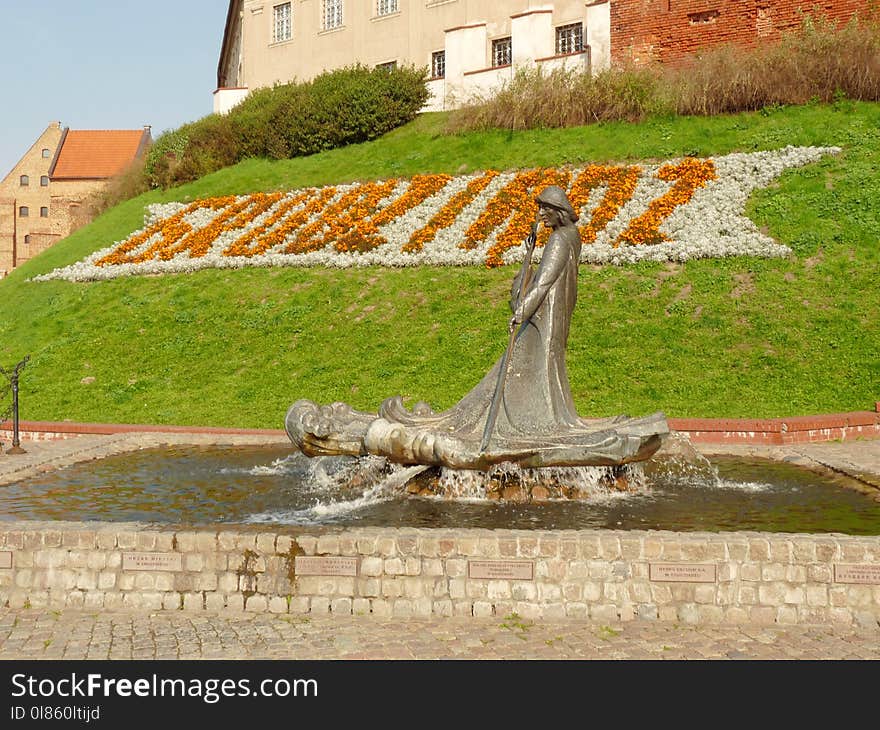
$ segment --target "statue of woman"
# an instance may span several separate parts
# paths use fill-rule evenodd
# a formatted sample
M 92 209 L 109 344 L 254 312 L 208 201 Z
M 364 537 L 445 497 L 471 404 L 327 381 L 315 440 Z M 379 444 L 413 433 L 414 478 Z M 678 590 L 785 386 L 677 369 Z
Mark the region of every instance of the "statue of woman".
M 379 411 L 380 418 L 370 424 L 363 440 L 368 453 L 381 454 L 401 463 L 435 464 L 463 468 L 483 468 L 501 461 L 513 461 L 523 466 L 606 465 L 647 458 L 660 447 L 660 435 L 669 432 L 662 412 L 642 419 L 616 418 L 586 420 L 578 417 L 571 394 L 565 360 L 571 318 L 577 297 L 577 275 L 582 242 L 576 224 L 579 217 L 561 187 L 549 186 L 537 196 L 538 216 L 551 231 L 536 272 L 525 265 L 512 285 L 510 330 L 513 335 L 508 349 L 483 379 L 451 409 L 435 414 L 423 402 L 407 412 L 399 396 L 385 401 Z M 522 277 L 528 279 L 525 289 L 521 287 Z

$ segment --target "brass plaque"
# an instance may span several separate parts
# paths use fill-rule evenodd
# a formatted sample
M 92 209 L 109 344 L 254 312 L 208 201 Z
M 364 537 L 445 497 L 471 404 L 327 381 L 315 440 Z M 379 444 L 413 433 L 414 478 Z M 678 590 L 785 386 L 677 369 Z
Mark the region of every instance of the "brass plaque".
M 122 558 L 122 569 L 132 571 L 182 571 L 182 554 L 178 553 L 165 553 L 135 552 L 133 553 L 123 553 Z
M 683 582 L 712 583 L 716 582 L 716 564 L 680 563 L 650 563 L 649 568 L 649 580 L 659 582 Z
M 13 553 L 10 551 L 0 551 L 0 569 L 11 569 L 13 566 Z
M 846 584 L 880 584 L 880 565 L 874 564 L 834 564 L 834 582 Z
M 504 560 L 469 560 L 468 565 L 468 578 L 475 579 L 530 580 L 534 580 L 534 563 L 530 561 Z
M 295 556 L 295 574 L 303 576 L 351 576 L 356 577 L 358 574 L 359 562 L 357 557 L 317 556 Z

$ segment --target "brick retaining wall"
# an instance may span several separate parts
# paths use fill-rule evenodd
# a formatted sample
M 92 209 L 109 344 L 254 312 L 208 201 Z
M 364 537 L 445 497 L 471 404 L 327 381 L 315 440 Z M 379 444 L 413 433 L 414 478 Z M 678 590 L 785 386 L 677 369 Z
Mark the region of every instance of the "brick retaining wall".
M 507 616 L 514 613 L 529 619 L 575 618 L 602 621 L 656 620 L 687 623 L 818 624 L 877 625 L 880 620 L 880 537 L 760 533 L 680 533 L 657 531 L 553 531 L 362 528 L 333 531 L 257 532 L 239 529 L 181 530 L 149 528 L 131 524 L 18 522 L 0 525 L 0 606 L 21 607 L 187 611 L 237 611 L 308 614 L 372 614 L 380 616 Z
M 804 14 L 812 15 L 816 13 L 839 24 L 846 23 L 858 12 L 864 21 L 872 16 L 866 0 L 838 0 L 822 3 L 801 0 L 617 0 L 610 5 L 612 59 L 616 62 L 632 62 L 646 64 L 656 61 L 663 63 L 675 62 L 702 49 L 726 43 L 735 43 L 748 46 L 777 41 L 781 33 L 801 27 Z
M 670 428 L 686 435 L 694 442 L 710 443 L 775 445 L 817 442 L 851 438 L 880 438 L 880 401 L 873 411 L 859 411 L 821 415 L 758 419 L 740 418 L 668 418 Z M 43 441 L 63 439 L 84 435 L 109 435 L 123 433 L 187 433 L 229 435 L 264 435 L 270 437 L 284 436 L 285 432 L 280 429 L 219 428 L 139 424 L 109 424 L 93 423 L 21 421 L 19 425 L 19 438 L 23 441 Z M 0 442 L 10 443 L 12 439 L 12 423 L 0 421 Z

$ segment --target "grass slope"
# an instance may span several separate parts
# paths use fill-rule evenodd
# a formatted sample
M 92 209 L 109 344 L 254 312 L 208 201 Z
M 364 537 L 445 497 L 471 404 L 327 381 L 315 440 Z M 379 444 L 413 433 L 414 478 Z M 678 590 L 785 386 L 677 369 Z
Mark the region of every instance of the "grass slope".
M 689 154 L 705 156 L 809 144 L 842 146 L 843 154 L 785 174 L 777 184 L 754 195 L 747 213 L 771 235 L 792 247 L 795 255 L 786 260 L 734 259 L 613 267 L 581 266 L 579 302 L 573 318 L 568 363 L 574 399 L 581 415 L 638 414 L 661 409 L 670 416 L 763 417 L 867 409 L 880 397 L 880 245 L 880 104 L 842 102 L 711 118 L 663 118 L 635 125 L 617 123 L 572 129 L 442 135 L 444 115 L 427 115 L 375 142 L 300 159 L 274 162 L 250 160 L 174 190 L 150 193 L 116 207 L 0 282 L 0 364 L 7 367 L 31 354 L 21 385 L 21 419 L 260 427 L 280 427 L 287 407 L 301 396 L 321 402 L 343 400 L 368 411 L 395 393 L 447 408 L 475 384 L 505 347 L 510 269 L 428 268 L 401 270 L 260 269 L 118 279 L 101 283 L 31 282 L 27 278 L 73 262 L 140 227 L 146 203 L 432 172 L 459 172 L 568 163 L 663 159 Z

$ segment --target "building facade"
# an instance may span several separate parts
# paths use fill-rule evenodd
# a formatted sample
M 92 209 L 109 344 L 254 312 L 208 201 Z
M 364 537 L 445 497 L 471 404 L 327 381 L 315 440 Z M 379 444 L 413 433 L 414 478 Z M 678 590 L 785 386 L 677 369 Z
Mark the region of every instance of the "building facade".
M 144 153 L 151 140 L 149 126 L 139 130 L 71 130 L 62 127 L 61 122 L 52 122 L 0 183 L 0 278 L 46 249 L 88 221 L 87 203 L 90 197 L 104 190 L 112 178 L 122 172 Z
M 561 67 L 597 71 L 619 63 L 675 62 L 701 48 L 725 42 L 754 43 L 777 38 L 782 31 L 799 26 L 804 13 L 819 12 L 837 21 L 845 21 L 858 12 L 867 12 L 870 0 L 698 0 L 413 0 L 230 0 L 218 68 L 218 83 L 214 95 L 214 111 L 223 114 L 245 97 L 250 90 L 279 83 L 309 80 L 323 71 L 359 63 L 369 66 L 414 65 L 429 68 L 431 98 L 426 110 L 451 109 L 474 95 L 485 93 L 511 77 L 518 66 Z
M 214 95 L 214 110 L 222 114 L 241 100 L 250 90 L 280 82 L 307 81 L 323 71 L 359 63 L 369 66 L 398 65 L 426 66 L 430 73 L 428 110 L 451 108 L 476 92 L 486 91 L 512 75 L 515 68 L 523 63 L 586 69 L 606 67 L 610 61 L 609 34 L 610 8 L 608 0 L 585 4 L 583 0 L 558 0 L 552 4 L 521 0 L 296 0 L 280 3 L 273 0 L 231 0 L 218 69 L 218 87 Z

